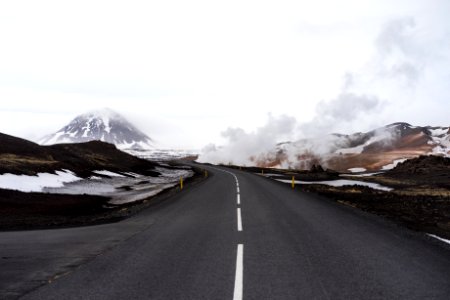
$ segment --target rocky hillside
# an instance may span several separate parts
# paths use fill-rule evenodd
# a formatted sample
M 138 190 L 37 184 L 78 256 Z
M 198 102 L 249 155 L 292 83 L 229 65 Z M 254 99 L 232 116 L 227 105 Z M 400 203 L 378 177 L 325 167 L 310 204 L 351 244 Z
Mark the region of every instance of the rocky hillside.
M 349 171 L 353 172 L 387 170 L 391 169 L 400 162 L 422 155 L 433 154 L 443 156 L 450 156 L 450 127 L 433 127 L 429 126 L 423 127 L 415 126 L 405 123 L 396 123 L 365 133 L 356 133 L 348 135 L 335 134 L 315 139 L 308 139 L 278 144 L 273 150 L 251 158 L 254 164 L 260 167 L 274 167 L 304 169 L 310 169 L 312 165 L 318 164 L 339 171 Z
M 52 173 L 58 170 L 69 170 L 81 177 L 86 177 L 90 176 L 92 171 L 97 170 L 107 170 L 119 172 L 137 172 L 141 174 L 152 175 L 157 175 L 158 173 L 153 171 L 156 165 L 149 161 L 141 159 L 118 150 L 114 145 L 98 141 L 94 141 L 76 144 L 60 144 L 49 146 L 41 146 L 32 142 L 0 133 L 0 175 L 5 173 L 35 175 L 38 173 L 47 172 Z

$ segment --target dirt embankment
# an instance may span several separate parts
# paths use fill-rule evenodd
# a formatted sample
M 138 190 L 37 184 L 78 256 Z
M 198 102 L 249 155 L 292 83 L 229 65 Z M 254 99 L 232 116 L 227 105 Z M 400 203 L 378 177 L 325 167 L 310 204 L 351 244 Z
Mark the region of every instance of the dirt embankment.
M 308 185 L 301 187 L 307 191 L 317 193 L 344 204 L 352 206 L 390 219 L 415 230 L 431 233 L 450 239 L 450 158 L 435 156 L 422 156 L 403 162 L 393 169 L 382 174 L 366 177 L 357 177 L 358 180 L 374 182 L 393 187 L 392 191 L 388 192 L 375 190 L 360 186 L 351 186 L 337 188 L 323 185 Z
M 399 224 L 404 225 L 411 229 L 435 234 L 450 239 L 450 191 L 437 193 L 431 189 L 421 189 L 417 192 L 411 191 L 407 192 L 399 191 L 388 192 L 375 190 L 366 187 L 356 186 L 333 187 L 322 185 L 303 185 L 298 188 L 304 191 L 316 193 L 338 202 L 342 204 L 347 205 L 388 218 Z

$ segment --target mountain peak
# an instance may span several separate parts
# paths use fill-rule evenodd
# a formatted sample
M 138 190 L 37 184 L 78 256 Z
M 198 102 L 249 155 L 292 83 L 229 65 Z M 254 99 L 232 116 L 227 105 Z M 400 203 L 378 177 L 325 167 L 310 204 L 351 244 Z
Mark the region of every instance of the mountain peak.
M 405 122 L 397 122 L 390 124 L 385 127 L 390 128 L 395 127 L 406 128 L 410 128 L 414 127 L 410 124 Z
M 47 136 L 40 140 L 40 144 L 46 145 L 64 143 L 77 143 L 98 140 L 110 143 L 115 145 L 121 149 L 131 149 L 144 150 L 153 148 L 153 140 L 147 136 L 128 121 L 120 114 L 108 108 L 104 108 L 97 110 L 91 111 L 80 115 L 75 118 L 68 124 L 55 133 Z
M 98 109 L 87 112 L 81 115 L 82 116 L 90 116 L 98 118 L 123 118 L 120 114 L 113 110 L 107 107 L 99 109 Z

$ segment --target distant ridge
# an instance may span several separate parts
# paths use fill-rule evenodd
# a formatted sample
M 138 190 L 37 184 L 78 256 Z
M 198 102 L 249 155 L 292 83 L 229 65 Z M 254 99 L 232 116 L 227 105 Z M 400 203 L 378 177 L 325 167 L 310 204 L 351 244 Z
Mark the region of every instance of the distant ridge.
M 304 139 L 292 142 L 286 142 L 278 144 L 272 150 L 252 158 L 254 165 L 261 167 L 276 167 L 302 169 L 309 169 L 314 165 L 320 164 L 325 167 L 339 171 L 354 171 L 352 172 L 387 170 L 394 168 L 400 162 L 422 155 L 434 155 L 450 157 L 450 127 L 426 126 L 416 126 L 403 122 L 398 122 L 364 133 L 356 133 L 348 135 L 342 134 L 331 134 L 317 139 Z

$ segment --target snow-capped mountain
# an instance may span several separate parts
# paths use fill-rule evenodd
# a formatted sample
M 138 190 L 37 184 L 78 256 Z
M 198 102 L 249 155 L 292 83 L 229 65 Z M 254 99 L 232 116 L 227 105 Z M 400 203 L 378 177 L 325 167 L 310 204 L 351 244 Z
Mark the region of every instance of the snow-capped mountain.
M 434 154 L 435 155 L 450 156 L 450 127 L 436 127 L 428 126 L 424 127 L 414 126 L 407 123 L 394 123 L 366 133 L 356 133 L 348 135 L 334 134 L 315 139 L 305 139 L 293 142 L 279 143 L 273 150 L 253 158 L 254 164 L 261 167 L 280 167 L 285 168 L 308 169 L 315 164 L 320 164 L 326 167 L 340 171 L 350 171 L 354 172 L 386 170 L 392 168 L 404 160 L 422 155 Z
M 77 143 L 98 140 L 113 144 L 118 148 L 124 150 L 128 149 L 149 150 L 154 148 L 152 139 L 138 129 L 128 121 L 124 117 L 110 109 L 105 109 L 94 111 L 78 116 L 65 126 L 55 133 L 42 138 L 39 143 L 43 145 L 47 145 L 63 143 Z

